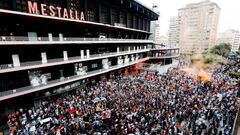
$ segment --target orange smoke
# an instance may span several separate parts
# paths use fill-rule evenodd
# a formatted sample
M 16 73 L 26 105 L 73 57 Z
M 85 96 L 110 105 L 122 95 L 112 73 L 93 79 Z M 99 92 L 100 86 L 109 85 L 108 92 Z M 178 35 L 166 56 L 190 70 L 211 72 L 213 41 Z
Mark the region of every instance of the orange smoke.
M 211 75 L 206 72 L 202 69 L 201 68 L 198 74 L 198 80 L 205 82 L 211 82 Z
M 190 59 L 191 59 L 191 61 L 188 66 L 189 67 L 187 67 L 183 69 L 182 70 L 186 72 L 189 76 L 196 80 L 202 81 L 205 82 L 210 82 L 212 81 L 211 76 L 211 71 L 207 70 L 212 66 L 209 64 L 205 64 L 204 61 L 204 56 L 203 58 L 202 54 L 197 54 L 193 55 Z

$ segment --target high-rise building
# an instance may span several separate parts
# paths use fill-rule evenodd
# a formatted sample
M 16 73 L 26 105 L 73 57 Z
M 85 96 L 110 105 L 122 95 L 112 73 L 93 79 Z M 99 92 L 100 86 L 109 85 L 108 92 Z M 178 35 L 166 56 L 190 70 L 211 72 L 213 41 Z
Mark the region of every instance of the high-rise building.
M 178 46 L 179 40 L 179 21 L 178 16 L 174 17 L 171 17 L 170 20 L 169 31 L 168 36 L 168 40 L 169 46 L 174 47 L 174 46 Z
M 151 22 L 151 26 L 150 31 L 152 34 L 151 36 L 150 34 L 150 39 L 153 40 L 155 44 L 160 44 L 160 20 L 158 17 L 158 20 L 152 21 Z M 157 6 L 157 4 L 153 4 L 152 10 L 159 14 L 158 4 Z
M 158 41 L 159 43 L 160 44 L 166 47 L 169 47 L 168 37 L 166 36 L 160 36 Z
M 229 30 L 228 30 L 222 33 L 219 33 L 217 39 L 217 44 L 227 43 L 231 45 L 231 51 L 234 52 L 238 51 L 239 50 L 240 42 L 240 32 L 236 30 L 231 29 Z
M 186 7 L 179 9 L 179 14 L 178 12 L 179 20 L 179 44 L 181 53 L 185 53 L 190 54 L 197 52 L 204 52 L 213 47 L 216 43 L 217 31 L 219 18 L 220 8 L 216 3 L 209 1 L 211 0 L 207 0 L 199 3 L 194 3 L 186 5 Z

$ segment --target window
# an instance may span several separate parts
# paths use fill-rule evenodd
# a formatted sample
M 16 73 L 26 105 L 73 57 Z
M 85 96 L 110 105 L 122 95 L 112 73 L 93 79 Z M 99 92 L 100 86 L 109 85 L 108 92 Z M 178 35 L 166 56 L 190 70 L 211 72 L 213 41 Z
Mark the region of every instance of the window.
M 91 68 L 92 66 L 92 69 L 94 69 L 98 67 L 98 65 L 99 64 L 96 63 L 92 64 Z
M 133 14 L 129 13 L 126 15 L 128 16 L 127 19 L 128 17 L 127 24 L 128 28 L 133 28 L 133 25 L 132 18 L 133 20 L 132 15 Z
M 125 24 L 126 26 L 126 13 L 125 12 L 121 12 L 120 17 L 120 24 Z
M 139 28 L 138 29 L 142 30 L 143 28 L 143 19 L 141 17 L 139 20 Z
M 87 0 L 87 10 L 86 17 L 87 15 L 87 20 L 93 22 L 97 22 L 98 20 L 98 14 L 99 16 L 98 9 L 98 3 L 94 0 Z M 81 0 L 76 0 L 79 1 Z M 81 3 L 83 2 L 82 0 Z M 86 2 L 85 0 L 84 3 Z
M 112 23 L 114 24 L 115 23 L 119 23 L 119 15 L 118 10 L 114 9 L 112 9 Z
M 136 29 L 138 28 L 138 19 L 135 15 L 133 18 L 133 28 Z
M 16 0 L 16 10 L 19 11 L 23 12 L 27 12 L 27 4 L 25 0 Z
M 109 8 L 107 6 L 103 5 L 101 7 L 101 18 L 100 22 L 105 24 L 109 24 L 110 20 L 109 12 Z
M 143 30 L 147 31 L 145 30 L 147 29 L 146 26 L 147 26 L 146 21 L 147 20 L 143 19 Z
M 88 21 L 90 21 L 95 22 L 96 20 L 95 12 L 92 10 L 88 10 L 87 13 Z

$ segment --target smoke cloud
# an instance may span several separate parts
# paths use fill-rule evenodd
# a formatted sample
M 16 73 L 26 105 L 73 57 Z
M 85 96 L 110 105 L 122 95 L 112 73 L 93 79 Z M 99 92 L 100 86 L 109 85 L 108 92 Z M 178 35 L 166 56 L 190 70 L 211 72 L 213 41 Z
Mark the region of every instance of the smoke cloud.
M 223 58 L 219 56 L 217 56 L 210 54 L 204 54 L 206 55 L 199 54 L 195 54 L 190 58 L 190 62 L 189 66 L 182 69 L 184 71 L 190 76 L 194 79 L 205 82 L 210 82 L 212 79 L 212 73 L 211 66 L 220 62 L 223 62 Z

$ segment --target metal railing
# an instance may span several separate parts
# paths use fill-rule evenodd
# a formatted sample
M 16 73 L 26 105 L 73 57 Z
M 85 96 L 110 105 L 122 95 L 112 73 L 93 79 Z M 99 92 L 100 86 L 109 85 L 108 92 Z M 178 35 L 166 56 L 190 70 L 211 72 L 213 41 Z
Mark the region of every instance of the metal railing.
M 149 59 L 147 58 L 143 58 L 136 61 L 125 63 L 121 65 L 110 66 L 109 69 L 101 69 L 88 72 L 84 75 L 83 76 L 77 75 L 70 76 L 63 79 L 59 79 L 48 81 L 46 85 L 40 85 L 35 87 L 31 86 L 28 86 L 11 90 L 7 90 L 7 91 L 0 92 L 0 102 L 1 100 L 5 100 L 1 98 L 1 97 L 10 96 L 8 95 L 16 94 L 20 92 L 29 91 L 31 94 L 31 90 L 32 90 L 36 88 L 46 89 L 48 88 L 47 86 L 51 87 L 49 88 L 53 87 L 67 83 L 68 83 L 68 81 L 74 82 L 76 78 L 78 80 L 79 80 L 87 78 L 93 76 L 105 73 L 121 68 L 137 63 Z M 63 83 L 61 84 L 56 84 L 58 83 Z M 43 87 L 46 86 L 46 88 Z
M 61 62 L 66 62 L 66 64 L 77 62 L 81 62 L 91 60 L 99 59 L 103 58 L 107 58 L 117 56 L 132 54 L 138 53 L 145 52 L 149 51 L 149 49 L 139 49 L 141 50 L 137 50 L 133 51 L 134 50 L 129 51 L 111 52 L 110 53 L 96 54 L 91 55 L 87 58 L 88 57 L 81 58 L 81 56 L 79 56 L 69 57 L 68 60 L 63 61 L 65 60 L 63 58 L 49 59 L 48 59 L 47 63 L 42 63 L 42 61 L 41 60 L 37 61 L 25 62 L 20 63 L 21 66 L 16 68 L 11 64 L 6 64 L 0 65 L 0 73 L 4 72 L 4 69 L 7 72 L 9 72 L 8 69 L 17 69 L 12 71 L 20 70 L 25 67 L 25 68 L 29 66 L 43 66 L 43 65 L 47 66 L 47 64 L 56 65 L 58 65 L 60 61 Z
M 23 42 L 23 41 L 27 42 L 25 41 L 38 42 L 44 41 L 53 42 L 59 42 L 76 41 L 139 41 L 143 42 L 141 41 L 152 42 L 150 41 L 154 42 L 152 40 L 140 39 L 126 39 L 110 38 L 87 38 L 71 37 L 61 37 L 63 38 L 57 37 L 33 37 L 17 36 L 0 36 L 0 44 L 1 42 L 16 41 Z
M 156 51 L 159 50 L 176 50 L 181 48 L 177 47 L 162 47 L 160 48 L 154 48 L 150 49 L 154 51 L 155 49 Z
M 181 55 L 178 53 L 171 53 L 173 54 L 168 54 L 156 56 L 151 56 L 154 58 L 158 58 L 171 57 L 179 57 Z
M 167 54 L 169 55 L 160 56 L 156 56 L 144 58 L 138 60 L 133 62 L 125 63 L 121 65 L 118 65 L 112 66 L 108 69 L 101 69 L 93 71 L 87 72 L 86 75 L 81 76 L 77 75 L 70 76 L 65 78 L 64 80 L 60 79 L 52 80 L 47 82 L 47 85 L 40 85 L 36 87 L 31 86 L 21 87 L 23 88 L 18 88 L 13 90 L 9 90 L 1 92 L 0 93 L 0 97 L 3 97 L 6 96 L 14 94 L 25 91 L 29 91 L 34 89 L 37 88 L 43 89 L 47 89 L 49 87 L 44 88 L 44 86 L 50 86 L 50 88 L 53 87 L 67 83 L 69 83 L 64 81 L 72 80 L 73 83 L 74 79 L 78 79 L 78 80 L 87 78 L 93 76 L 108 72 L 114 70 L 128 66 L 150 58 L 158 58 L 173 57 L 177 57 L 180 55 L 178 54 Z M 61 59 L 57 59 L 51 60 L 55 62 L 58 61 L 63 61 L 62 57 Z M 99 57 L 99 55 L 91 55 L 91 57 Z M 109 56 L 109 54 L 100 54 L 103 56 Z M 59 83 L 62 82 L 62 84 L 55 85 L 58 83 Z M 77 57 L 75 58 L 71 58 L 73 59 L 77 59 Z M 130 51 L 125 51 L 125 53 L 128 52 Z M 2 99 L 0 98 L 0 102 Z M 33 64 L 32 61 L 31 64 Z M 25 63 L 26 65 L 28 64 L 26 63 Z M 123 51 L 122 53 L 124 53 Z M 115 52 L 114 54 L 116 54 Z M 53 85 L 55 86 L 52 86 Z
M 240 109 L 238 109 L 235 120 L 233 126 L 233 135 L 239 135 L 238 132 L 239 134 L 240 128 Z

